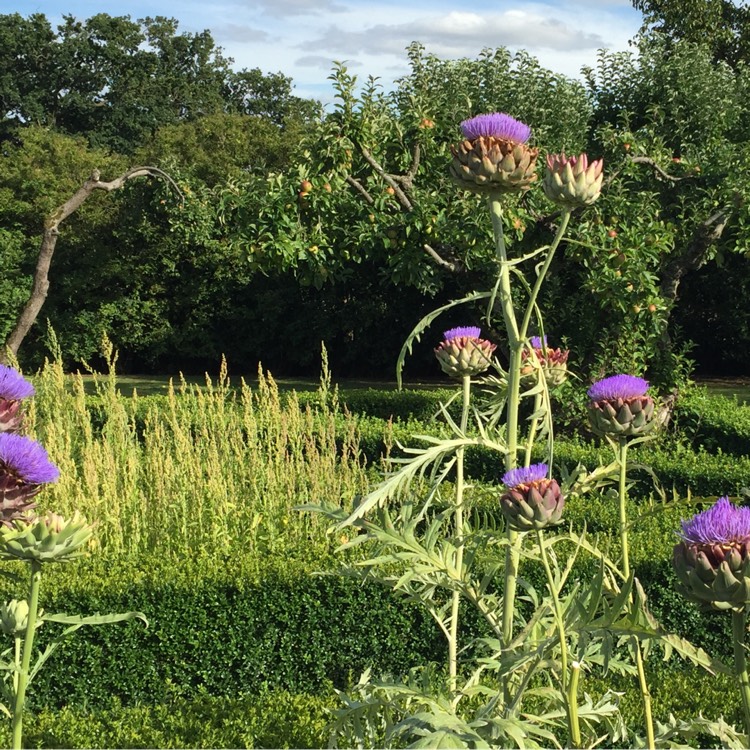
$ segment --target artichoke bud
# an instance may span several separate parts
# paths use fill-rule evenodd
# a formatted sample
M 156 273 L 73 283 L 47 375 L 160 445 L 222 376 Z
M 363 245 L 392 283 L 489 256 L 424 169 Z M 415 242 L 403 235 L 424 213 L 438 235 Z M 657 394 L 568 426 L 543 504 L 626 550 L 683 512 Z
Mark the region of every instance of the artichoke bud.
M 687 598 L 699 604 L 704 609 L 725 610 L 729 609 L 742 610 L 750 603 L 750 540 L 739 542 L 734 541 L 721 544 L 698 544 L 683 540 L 673 547 L 673 562 L 678 584 L 678 590 Z
M 603 159 L 595 160 L 589 163 L 587 154 L 583 153 L 577 157 L 567 157 L 564 153 L 547 156 L 547 168 L 542 183 L 543 190 L 548 199 L 559 205 L 570 209 L 592 204 L 600 195 L 603 178 Z
M 475 193 L 486 194 L 514 192 L 528 189 L 537 178 L 535 169 L 538 149 L 529 147 L 525 144 L 491 136 L 481 136 L 472 141 L 467 139 L 451 148 L 453 157 L 449 170 L 452 178 L 462 187 Z
M 42 517 L 29 516 L 13 522 L 12 528 L 0 527 L 0 559 L 10 559 L 43 562 L 68 562 L 84 555 L 86 551 L 86 546 L 94 532 L 92 527 L 77 511 L 69 520 L 51 512 Z
M 560 385 L 567 379 L 567 362 L 570 350 L 554 349 L 545 345 L 542 346 L 533 346 L 531 351 L 524 349 L 522 355 L 521 375 L 525 385 L 530 386 L 535 384 L 539 373 L 543 375 L 550 389 Z
M 8 602 L 0 604 L 0 629 L 7 635 L 18 637 L 24 635 L 28 624 L 29 605 L 26 599 L 18 600 L 14 599 Z M 40 627 L 43 623 L 42 617 L 43 611 L 40 607 L 37 615 L 36 628 Z
M 555 479 L 549 479 L 541 475 L 547 468 L 545 464 L 538 464 L 533 466 L 509 471 L 502 480 L 508 487 L 500 498 L 501 510 L 509 526 L 516 531 L 525 531 L 538 530 L 560 523 L 564 507 L 564 498 L 558 483 Z
M 479 337 L 480 329 L 473 327 L 463 327 L 449 330 L 444 333 L 444 339 L 434 351 L 442 370 L 452 378 L 461 379 L 465 376 L 475 376 L 485 371 L 492 363 L 492 355 L 497 346 Z
M 612 437 L 634 437 L 644 435 L 650 432 L 657 424 L 653 419 L 655 406 L 652 398 L 647 395 L 624 398 L 620 398 L 590 402 L 588 410 L 591 427 L 594 433 L 600 436 L 608 435 Z

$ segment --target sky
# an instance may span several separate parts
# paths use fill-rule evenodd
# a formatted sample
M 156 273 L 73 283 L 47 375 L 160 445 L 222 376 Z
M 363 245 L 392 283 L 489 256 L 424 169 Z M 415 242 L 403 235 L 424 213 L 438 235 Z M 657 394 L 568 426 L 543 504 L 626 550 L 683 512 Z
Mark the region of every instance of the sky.
M 641 15 L 633 9 L 629 0 L 563 0 L 539 2 L 520 0 L 475 0 L 471 4 L 454 0 L 185 0 L 122 0 L 115 5 L 98 0 L 19 0 L 0 0 L 0 13 L 43 13 L 55 27 L 66 13 L 83 20 L 100 12 L 137 19 L 149 16 L 167 16 L 179 20 L 178 32 L 198 32 L 208 29 L 226 56 L 233 58 L 235 69 L 259 68 L 265 72 L 280 72 L 292 78 L 296 94 L 329 103 L 334 95 L 328 78 L 334 61 L 345 61 L 350 72 L 364 80 L 368 75 L 378 76 L 386 88 L 397 78 L 408 71 L 406 48 L 413 40 L 423 43 L 427 52 L 446 59 L 475 58 L 485 48 L 507 47 L 512 51 L 526 49 L 548 69 L 577 78 L 583 65 L 595 66 L 598 49 L 624 50 L 641 25 Z

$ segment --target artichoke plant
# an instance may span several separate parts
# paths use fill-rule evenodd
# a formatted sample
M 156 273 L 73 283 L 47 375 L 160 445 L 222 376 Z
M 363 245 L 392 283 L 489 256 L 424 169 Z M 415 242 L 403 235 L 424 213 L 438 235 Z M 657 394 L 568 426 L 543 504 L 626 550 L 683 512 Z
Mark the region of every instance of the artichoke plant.
M 485 371 L 492 364 L 492 355 L 497 346 L 480 337 L 480 327 L 458 327 L 444 332 L 444 339 L 435 350 L 436 357 L 443 371 L 450 376 L 459 380 L 466 376 L 474 376 Z
M 532 385 L 536 380 L 535 372 L 541 370 L 549 388 L 558 386 L 564 382 L 567 376 L 567 362 L 569 355 L 569 350 L 549 347 L 547 343 L 547 337 L 534 336 L 530 339 L 531 349 L 525 348 L 522 352 L 522 359 L 521 374 L 525 381 Z
M 675 546 L 673 552 L 673 562 L 678 581 L 678 587 L 683 595 L 709 609 L 725 610 L 730 609 L 741 611 L 750 603 L 750 508 L 733 506 L 726 497 L 721 497 L 711 508 L 698 514 L 688 521 L 682 521 L 680 540 Z
M 35 394 L 35 389 L 19 372 L 12 368 L 0 364 L 0 432 L 17 432 L 22 429 L 23 423 L 22 400 Z
M 50 512 L 41 517 L 31 515 L 14 521 L 11 527 L 0 527 L 0 559 L 34 561 L 38 563 L 55 562 L 68 562 L 84 555 L 86 551 L 86 546 L 93 533 L 93 527 L 76 511 L 71 518 L 67 519 L 57 514 Z
M 578 156 L 566 157 L 564 152 L 560 154 L 547 155 L 547 168 L 542 184 L 543 191 L 549 200 L 561 206 L 571 209 L 589 205 L 596 201 L 600 194 L 603 180 L 603 160 L 599 159 L 589 162 L 588 155 L 583 153 Z
M 477 116 L 461 123 L 461 128 L 464 140 L 452 148 L 453 159 L 450 166 L 450 175 L 462 187 L 473 192 L 485 194 L 497 194 L 528 189 L 537 178 L 535 170 L 538 149 L 529 147 L 526 143 L 531 133 L 530 127 L 504 113 L 492 113 Z
M 560 522 L 564 507 L 564 499 L 557 480 L 547 478 L 548 466 L 544 462 L 508 471 L 501 480 L 507 488 L 500 499 L 501 510 L 509 526 L 517 531 L 540 530 Z
M 589 403 L 588 410 L 591 427 L 597 435 L 624 438 L 636 437 L 647 434 L 655 427 L 654 414 L 654 401 L 646 392 L 650 386 L 647 381 L 639 377 L 623 374 L 618 374 L 596 382 L 588 390 Z
M 0 524 L 11 528 L 15 520 L 20 518 L 35 506 L 31 499 L 47 484 L 57 481 L 59 474 L 58 468 L 51 463 L 44 448 L 37 442 L 27 437 L 3 431 L 0 435 Z

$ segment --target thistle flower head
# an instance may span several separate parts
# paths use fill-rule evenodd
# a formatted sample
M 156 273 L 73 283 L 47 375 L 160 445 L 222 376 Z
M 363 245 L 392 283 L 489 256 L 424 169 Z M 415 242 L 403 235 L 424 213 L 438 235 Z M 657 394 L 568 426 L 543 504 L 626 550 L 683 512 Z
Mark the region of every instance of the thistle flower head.
M 7 366 L 0 364 L 0 399 L 4 399 L 8 401 L 16 401 L 35 395 L 35 388 L 16 370 Z
M 544 463 L 533 464 L 527 467 L 521 467 L 508 471 L 502 478 L 502 482 L 507 488 L 512 489 L 523 486 L 527 486 L 546 478 L 548 471 L 548 466 Z
M 728 497 L 723 496 L 712 507 L 695 515 L 692 519 L 681 521 L 682 530 L 679 536 L 686 542 L 691 544 L 710 545 L 722 545 L 743 542 L 750 539 L 750 507 L 736 507 L 729 502 Z
M 480 337 L 481 331 L 480 327 L 466 326 L 464 327 L 457 327 L 444 332 L 444 340 L 449 341 L 458 338 L 473 338 L 477 339 Z
M 583 153 L 578 156 L 566 156 L 564 152 L 560 154 L 547 154 L 547 168 L 542 185 L 544 192 L 551 201 L 565 207 L 570 208 L 589 205 L 596 201 L 600 194 L 603 181 L 603 160 L 594 160 L 590 162 L 587 154 Z
M 618 374 L 598 381 L 589 388 L 587 394 L 592 402 L 624 400 L 645 396 L 649 386 L 648 381 L 636 376 L 624 374 Z
M 529 126 L 504 113 L 491 113 L 478 115 L 461 123 L 461 129 L 464 137 L 469 141 L 473 141 L 481 137 L 491 137 L 518 143 L 526 143 L 530 137 L 531 131 Z
M 547 347 L 547 338 L 546 334 L 543 338 L 538 336 L 533 336 L 530 340 L 531 346 L 535 349 L 541 349 Z
M 44 448 L 37 442 L 27 437 L 10 433 L 0 433 L 0 475 L 11 475 L 22 482 L 31 485 L 37 485 L 55 482 L 59 477 L 59 469 L 50 461 Z

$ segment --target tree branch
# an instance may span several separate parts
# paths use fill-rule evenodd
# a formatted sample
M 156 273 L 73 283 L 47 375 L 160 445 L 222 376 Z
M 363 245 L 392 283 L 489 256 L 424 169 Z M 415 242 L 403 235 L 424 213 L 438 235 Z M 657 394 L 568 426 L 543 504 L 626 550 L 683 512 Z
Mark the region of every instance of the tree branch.
M 657 177 L 674 183 L 687 179 L 693 178 L 692 174 L 681 177 L 678 177 L 671 175 L 661 168 L 652 158 L 644 156 L 632 156 L 630 158 L 633 163 L 640 164 L 645 164 L 651 167 L 657 175 Z
M 383 168 L 374 158 L 365 146 L 360 145 L 360 150 L 364 158 L 373 169 L 388 185 L 394 189 L 396 196 L 404 210 L 411 212 L 413 209 L 411 202 L 397 181 L 393 176 L 386 172 Z
M 445 260 L 439 254 L 433 247 L 428 244 L 424 244 L 423 249 L 432 259 L 436 264 L 454 273 L 458 273 L 464 270 L 461 264 Z
M 355 178 L 348 174 L 345 179 L 348 184 L 350 185 L 361 194 L 367 203 L 371 205 L 374 204 L 374 200 L 364 186 Z
M 16 357 L 21 344 L 36 320 L 46 299 L 49 288 L 49 272 L 58 237 L 60 224 L 80 207 L 96 189 L 111 192 L 124 186 L 129 180 L 141 177 L 154 177 L 167 180 L 183 200 L 183 196 L 177 185 L 170 176 L 157 167 L 142 166 L 133 168 L 108 183 L 101 181 L 98 169 L 93 170 L 92 174 L 75 193 L 46 219 L 30 295 L 0 353 L 0 361 L 7 360 L 9 353 Z

